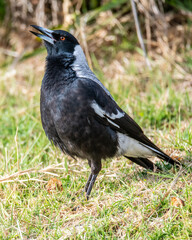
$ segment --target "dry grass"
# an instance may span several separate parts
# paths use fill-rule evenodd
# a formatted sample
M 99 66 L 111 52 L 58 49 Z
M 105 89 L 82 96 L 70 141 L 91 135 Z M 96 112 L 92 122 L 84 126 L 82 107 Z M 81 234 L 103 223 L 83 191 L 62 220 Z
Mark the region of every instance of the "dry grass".
M 164 172 L 160 173 L 147 172 L 124 158 L 111 159 L 104 162 L 90 200 L 86 201 L 81 193 L 90 171 L 87 163 L 84 159 L 76 161 L 65 156 L 52 146 L 46 138 L 41 126 L 39 108 L 39 95 L 40 83 L 43 76 L 45 52 L 19 62 L 14 69 L 8 67 L 1 67 L 0 72 L 0 116 L 0 169 L 1 174 L 0 183 L 0 195 L 1 199 L 0 208 L 0 238 L 5 239 L 153 239 L 192 239 L 192 212 L 191 205 L 192 191 L 191 176 L 192 118 L 191 76 L 192 64 L 189 58 L 191 51 L 186 50 L 182 53 L 161 57 L 156 51 L 150 52 L 152 71 L 146 68 L 142 55 L 135 50 L 133 54 L 124 48 L 120 48 L 114 44 L 121 37 L 113 32 L 115 28 L 122 30 L 123 18 L 115 18 L 112 12 L 100 13 L 96 26 L 101 26 L 98 30 L 86 25 L 81 26 L 82 32 L 88 34 L 86 41 L 83 45 L 88 51 L 94 70 L 98 77 L 111 92 L 117 102 L 127 112 L 142 126 L 149 137 L 168 154 L 174 158 L 178 158 L 186 164 L 185 172 L 174 169 L 169 171 L 163 164 Z M 56 177 L 62 181 L 63 191 L 56 189 L 51 193 L 47 192 L 46 185 L 51 177 Z M 173 197 L 183 200 L 185 205 L 174 206 L 170 203 Z M 153 159 L 157 164 L 161 164 L 158 159 Z M 108 26 L 108 21 L 112 21 L 112 25 Z M 5 60 L 10 64 L 10 59 Z
M 181 172 L 175 173 L 167 170 L 160 174 L 144 171 L 122 157 L 103 163 L 103 169 L 98 178 L 91 199 L 87 202 L 81 193 L 90 171 L 87 164 L 83 159 L 76 162 L 72 159 L 68 159 L 61 153 L 49 144 L 42 130 L 39 115 L 39 89 L 44 67 L 44 60 L 45 54 L 24 61 L 18 64 L 15 70 L 7 71 L 2 70 L 1 85 L 2 102 L 1 107 L 2 116 L 1 125 L 3 130 L 1 134 L 1 166 L 2 172 L 0 193 L 1 197 L 1 237 L 10 238 L 61 239 L 73 238 L 80 239 L 99 239 L 107 237 L 113 239 L 154 239 L 191 238 L 191 192 L 192 188 L 190 168 L 188 165 L 185 175 Z M 191 106 L 191 98 L 185 102 L 185 97 L 191 90 L 178 92 L 178 84 L 182 83 L 173 78 L 170 83 L 171 76 L 165 70 L 154 65 L 159 63 L 153 62 L 153 70 L 150 71 L 141 67 L 143 63 L 134 60 L 137 56 L 129 57 L 120 52 L 108 67 L 103 60 L 96 61 L 93 57 L 93 63 L 96 67 L 96 73 L 113 94 L 115 98 L 123 108 L 134 116 L 136 120 L 146 128 L 146 133 L 172 157 L 182 157 L 187 165 L 187 156 L 191 150 L 191 131 L 190 127 L 191 113 L 187 111 Z M 50 194 L 45 187 L 51 175 L 61 180 L 63 187 L 63 191 L 56 190 Z M 185 206 L 179 207 L 172 206 L 170 202 L 173 195 L 184 200 Z M 174 114 L 169 116 L 168 105 L 173 109 Z M 175 76 L 180 76 L 177 69 L 172 68 Z M 156 122 L 153 121 L 153 106 L 155 106 L 155 112 Z M 161 115 L 163 111 L 167 119 L 162 121 Z M 152 108 L 147 114 L 145 110 Z M 167 62 L 167 68 L 171 67 Z M 178 105 L 173 104 L 179 101 Z M 177 94 L 172 93 L 177 90 Z

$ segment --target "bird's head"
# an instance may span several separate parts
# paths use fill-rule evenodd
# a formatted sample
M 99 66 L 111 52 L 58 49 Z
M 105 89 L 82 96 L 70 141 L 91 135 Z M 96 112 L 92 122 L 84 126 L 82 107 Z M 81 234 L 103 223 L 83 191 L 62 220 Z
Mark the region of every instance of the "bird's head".
M 61 55 L 65 53 L 73 53 L 76 46 L 80 45 L 79 44 L 76 38 L 71 34 L 65 31 L 61 30 L 51 30 L 38 26 L 34 25 L 30 25 L 37 30 L 42 33 L 42 34 L 31 31 L 31 33 L 44 40 L 45 45 L 47 49 L 48 55 L 52 55 L 54 56 Z

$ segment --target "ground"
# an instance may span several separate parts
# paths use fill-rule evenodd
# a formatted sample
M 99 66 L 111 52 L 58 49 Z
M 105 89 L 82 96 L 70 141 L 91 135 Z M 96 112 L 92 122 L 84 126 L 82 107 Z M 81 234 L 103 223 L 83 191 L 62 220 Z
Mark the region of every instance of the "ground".
M 159 57 L 151 60 L 152 70 L 148 69 L 142 56 L 138 54 L 133 55 L 120 51 L 113 60 L 103 59 L 97 61 L 94 55 L 91 55 L 92 62 L 96 75 L 110 91 L 117 102 L 125 111 L 131 115 L 149 137 L 170 156 L 177 159 L 186 165 L 181 169 L 170 169 L 157 159 L 153 159 L 157 164 L 161 164 L 164 170 L 162 173 L 146 171 L 123 157 L 104 161 L 103 166 L 92 192 L 90 200 L 86 201 L 82 191 L 88 177 L 90 170 L 86 160 L 75 160 L 63 154 L 50 143 L 46 137 L 41 125 L 39 107 L 40 86 L 44 71 L 46 51 L 41 51 L 34 54 L 25 55 L 15 68 L 10 67 L 8 58 L 2 63 L 0 71 L 0 167 L 0 195 L 1 199 L 0 208 L 0 239 L 155 239 L 192 239 L 192 187 L 191 178 L 192 118 L 192 81 L 190 72 L 192 68 L 191 58 L 186 58 L 187 72 L 181 63 L 177 64 Z M 50 178 L 54 178 L 52 182 L 47 185 Z M 54 189 L 55 182 L 57 187 Z

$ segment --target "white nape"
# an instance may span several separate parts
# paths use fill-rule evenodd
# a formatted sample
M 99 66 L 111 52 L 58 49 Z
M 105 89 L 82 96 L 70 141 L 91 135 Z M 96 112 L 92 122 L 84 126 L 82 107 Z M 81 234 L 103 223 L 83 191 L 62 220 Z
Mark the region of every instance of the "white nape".
M 75 60 L 72 65 L 73 70 L 76 72 L 77 77 L 83 77 L 83 78 L 90 74 L 92 75 L 93 74 L 89 67 L 83 51 L 80 45 L 76 45 L 74 50 L 73 55 L 75 56 Z M 88 70 L 88 75 L 87 73 Z
M 144 146 L 138 141 L 124 134 L 117 132 L 118 142 L 118 150 L 116 156 L 125 155 L 129 157 L 141 157 L 146 158 L 144 157 L 154 156 L 155 154 L 148 148 Z
M 74 49 L 73 55 L 75 56 L 75 60 L 72 65 L 72 69 L 76 72 L 76 76 L 80 78 L 86 78 L 91 80 L 89 81 L 93 81 L 97 83 L 105 92 L 105 93 L 113 99 L 110 93 L 104 86 L 97 78 L 94 73 L 93 73 L 89 67 L 84 53 L 80 45 L 76 45 Z

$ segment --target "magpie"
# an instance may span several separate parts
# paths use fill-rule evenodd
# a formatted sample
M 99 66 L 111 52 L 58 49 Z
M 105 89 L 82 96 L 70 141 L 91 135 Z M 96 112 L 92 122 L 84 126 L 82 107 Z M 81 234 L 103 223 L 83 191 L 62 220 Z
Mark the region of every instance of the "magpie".
M 147 169 L 154 170 L 155 168 L 153 162 L 148 159 L 148 157 L 155 156 L 160 158 L 173 165 L 181 165 L 178 161 L 174 160 L 166 154 L 150 140 L 145 136 L 143 131 L 137 123 L 126 113 L 119 107 L 109 92 L 90 69 L 83 51 L 77 39 L 71 33 L 61 30 L 51 30 L 35 25 L 30 25 L 39 32 L 30 31 L 35 35 L 43 40 L 47 51 L 46 64 L 46 68 L 41 87 L 40 108 L 42 125 L 49 140 L 63 152 L 75 158 L 76 157 L 87 159 L 91 169 L 91 173 L 85 186 L 86 195 L 88 199 L 97 176 L 102 167 L 101 160 L 103 159 L 115 157 L 122 155 L 139 165 Z

